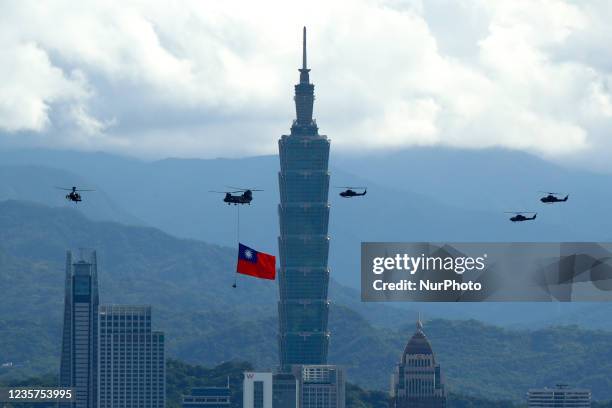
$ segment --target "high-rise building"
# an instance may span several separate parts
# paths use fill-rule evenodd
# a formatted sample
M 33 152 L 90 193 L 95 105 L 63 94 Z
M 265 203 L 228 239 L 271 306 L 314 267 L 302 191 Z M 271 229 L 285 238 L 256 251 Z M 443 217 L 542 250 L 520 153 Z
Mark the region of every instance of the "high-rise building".
M 591 408 L 591 391 L 587 389 L 572 388 L 564 384 L 560 384 L 553 388 L 529 389 L 527 397 L 529 408 Z
M 200 387 L 192 389 L 189 395 L 182 395 L 182 408 L 230 408 L 231 404 L 231 392 L 229 386 L 225 387 Z
M 327 328 L 329 304 L 328 299 L 328 283 L 329 279 L 328 258 L 329 247 L 328 224 L 330 207 L 328 201 L 329 180 L 328 163 L 330 142 L 325 135 L 319 135 L 316 122 L 313 118 L 314 85 L 310 83 L 306 57 L 306 30 L 304 27 L 303 48 L 303 63 L 300 71 L 300 82 L 295 87 L 296 118 L 293 122 L 290 135 L 283 135 L 279 141 L 280 171 L 279 176 L 280 204 L 278 209 L 280 222 L 279 251 L 280 259 L 279 284 L 280 300 L 278 304 L 280 365 L 282 371 L 290 371 L 293 364 L 325 364 L 327 360 L 329 336 Z
M 299 408 L 345 408 L 345 378 L 344 371 L 341 367 L 333 365 L 303 365 L 301 366 L 293 366 L 293 372 L 297 380 L 299 389 L 298 394 L 299 398 L 298 405 Z
M 437 363 L 430 343 L 423 331 L 423 326 L 419 318 L 417 322 L 417 330 L 407 344 L 400 360 L 392 377 L 391 388 L 390 408 L 446 408 L 446 391 L 440 367 Z
M 94 250 L 81 249 L 74 251 L 68 251 L 66 258 L 65 291 L 65 303 L 63 323 L 63 331 L 60 374 L 60 386 L 75 388 L 75 402 L 61 405 L 76 408 L 95 408 L 97 401 L 97 350 L 98 308 L 99 304 L 96 254 Z
M 99 316 L 99 389 L 98 408 L 165 408 L 165 362 L 164 333 L 151 330 L 151 306 L 116 305 L 101 305 Z
M 272 408 L 273 392 L 273 374 L 270 372 L 244 372 L 243 389 L 243 408 Z

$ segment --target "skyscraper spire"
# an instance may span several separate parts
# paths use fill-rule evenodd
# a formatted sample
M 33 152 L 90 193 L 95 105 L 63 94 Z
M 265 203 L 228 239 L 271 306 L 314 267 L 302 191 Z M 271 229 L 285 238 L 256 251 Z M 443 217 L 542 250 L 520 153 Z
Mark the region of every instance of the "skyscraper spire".
M 306 39 L 306 28 L 304 25 L 303 30 L 303 61 L 302 70 L 307 70 L 307 58 Z
M 309 84 L 309 73 L 310 69 L 307 68 L 307 60 L 306 37 L 306 28 L 304 25 L 303 30 L 303 62 L 302 67 L 303 68 L 299 69 L 300 73 L 300 84 Z
M 314 89 L 314 85 L 310 83 L 309 76 L 310 69 L 307 66 L 306 33 L 306 27 L 303 27 L 303 43 L 302 68 L 299 69 L 300 75 L 300 79 L 299 84 L 295 85 L 295 90 L 296 120 L 292 127 L 292 134 L 300 134 L 317 135 L 316 124 L 313 119 Z

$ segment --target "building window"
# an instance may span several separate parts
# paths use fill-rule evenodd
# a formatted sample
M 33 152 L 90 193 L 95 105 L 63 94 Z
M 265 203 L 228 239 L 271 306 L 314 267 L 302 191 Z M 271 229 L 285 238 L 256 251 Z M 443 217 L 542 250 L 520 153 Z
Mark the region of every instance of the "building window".
M 263 381 L 254 381 L 254 408 L 263 408 L 264 404 L 264 394 Z

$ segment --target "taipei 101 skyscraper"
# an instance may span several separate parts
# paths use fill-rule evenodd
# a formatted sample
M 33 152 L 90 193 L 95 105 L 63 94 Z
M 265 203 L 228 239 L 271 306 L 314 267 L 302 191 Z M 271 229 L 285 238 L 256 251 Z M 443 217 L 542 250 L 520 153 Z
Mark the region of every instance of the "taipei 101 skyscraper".
M 329 210 L 328 196 L 330 176 L 328 170 L 330 142 L 325 135 L 319 135 L 316 122 L 313 118 L 314 85 L 310 83 L 306 54 L 306 27 L 303 36 L 303 60 L 299 84 L 295 85 L 295 96 L 296 118 L 293 122 L 290 135 L 283 135 L 279 141 L 280 170 L 279 177 L 280 203 L 278 210 L 280 221 L 279 252 L 280 258 L 279 286 L 280 298 L 278 307 L 279 317 L 279 345 L 281 370 L 288 371 L 293 364 L 326 364 L 328 350 L 329 334 L 327 330 L 329 306 L 328 295 L 329 272 L 328 265 L 329 239 L 328 232 Z

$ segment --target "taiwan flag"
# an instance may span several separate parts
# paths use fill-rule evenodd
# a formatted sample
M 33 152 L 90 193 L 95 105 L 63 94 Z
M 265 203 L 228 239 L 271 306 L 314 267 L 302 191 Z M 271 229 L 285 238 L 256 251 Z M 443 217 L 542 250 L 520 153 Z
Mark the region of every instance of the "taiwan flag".
M 237 273 L 252 276 L 259 278 L 273 280 L 275 279 L 276 266 L 275 265 L 275 256 L 260 252 L 239 243 L 239 250 L 237 268 Z

